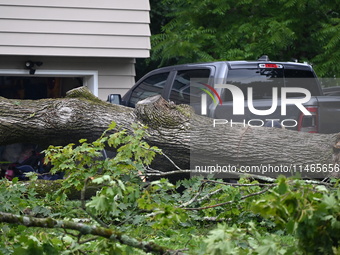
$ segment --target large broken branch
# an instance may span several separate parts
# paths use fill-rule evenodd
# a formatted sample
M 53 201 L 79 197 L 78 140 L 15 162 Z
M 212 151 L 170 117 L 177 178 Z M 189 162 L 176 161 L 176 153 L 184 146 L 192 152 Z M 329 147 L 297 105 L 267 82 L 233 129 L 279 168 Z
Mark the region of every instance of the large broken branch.
M 139 240 L 124 234 L 118 231 L 111 229 L 88 225 L 86 224 L 54 219 L 50 218 L 39 218 L 23 216 L 0 212 L 0 222 L 14 224 L 23 225 L 27 227 L 54 228 L 58 229 L 59 228 L 67 230 L 74 230 L 78 231 L 82 235 L 91 235 L 103 237 L 113 241 L 139 249 L 148 252 L 155 254 L 183 254 L 177 251 L 173 251 L 164 247 L 158 245 L 152 242 L 146 242 Z
M 148 126 L 151 136 L 146 139 L 150 144 L 159 146 L 180 168 L 189 168 L 190 154 L 191 160 L 199 164 L 216 164 L 220 162 L 237 166 L 290 165 L 297 167 L 304 165 L 322 164 L 323 166 L 339 162 L 340 138 L 339 134 L 311 134 L 281 129 L 220 125 L 213 127 L 213 120 L 203 116 L 196 115 L 188 105 L 175 105 L 166 101 L 159 96 L 151 97 L 139 102 L 134 109 L 106 103 L 94 97 L 87 91 L 82 88 L 71 91 L 66 99 L 27 100 L 9 100 L 1 97 L 0 104 L 0 144 L 23 142 L 59 145 L 77 141 L 81 138 L 93 140 L 99 136 L 112 121 L 116 121 L 118 127 L 130 129 L 132 122 L 140 122 Z M 160 158 L 162 167 L 164 171 L 167 160 Z M 168 165 L 167 169 L 173 169 L 173 166 Z

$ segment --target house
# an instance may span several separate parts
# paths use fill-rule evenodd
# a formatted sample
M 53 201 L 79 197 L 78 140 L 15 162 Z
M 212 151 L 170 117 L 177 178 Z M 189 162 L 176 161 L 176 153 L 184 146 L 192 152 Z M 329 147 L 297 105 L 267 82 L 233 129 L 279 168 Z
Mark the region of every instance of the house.
M 28 99 L 53 98 L 65 96 L 66 91 L 79 86 L 86 86 L 99 98 L 106 100 L 108 94 L 113 93 L 123 94 L 135 83 L 135 58 L 149 58 L 150 42 L 149 15 L 150 6 L 148 0 L 100 0 L 96 1 L 88 0 L 29 0 L 0 0 L 0 96 L 9 98 Z

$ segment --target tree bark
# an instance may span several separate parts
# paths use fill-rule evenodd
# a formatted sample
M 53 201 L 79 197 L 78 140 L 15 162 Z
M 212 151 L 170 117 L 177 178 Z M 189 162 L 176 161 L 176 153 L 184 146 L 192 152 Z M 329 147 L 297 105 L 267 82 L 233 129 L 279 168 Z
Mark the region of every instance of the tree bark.
M 82 88 L 73 90 L 69 92 L 66 98 L 60 99 L 26 100 L 11 100 L 3 98 L 0 99 L 0 144 L 2 145 L 20 142 L 21 143 L 34 143 L 42 145 L 54 144 L 59 145 L 75 142 L 82 138 L 87 138 L 92 140 L 100 136 L 101 134 L 113 120 L 123 126 L 130 126 L 134 119 L 129 116 L 133 113 L 133 109 L 110 104 L 106 103 L 95 97 L 83 87 Z
M 116 122 L 118 127 L 130 130 L 132 122 L 141 122 L 149 127 L 148 133 L 152 136 L 146 138 L 147 142 L 160 148 L 181 168 L 194 168 L 200 166 L 215 165 L 250 166 L 286 165 L 297 168 L 319 164 L 327 165 L 332 164 L 339 164 L 340 134 L 311 134 L 282 129 L 220 125 L 213 127 L 213 119 L 195 114 L 189 105 L 175 105 L 158 96 L 151 97 L 141 101 L 137 104 L 135 109 L 106 103 L 91 95 L 89 91 L 80 88 L 71 91 L 65 99 L 23 100 L 12 100 L 1 98 L 0 103 L 0 145 L 18 142 L 61 145 L 77 141 L 82 138 L 93 140 L 100 136 L 112 121 Z M 162 166 L 162 170 L 172 170 L 174 166 L 165 162 L 164 158 L 160 157 L 155 161 L 158 167 Z

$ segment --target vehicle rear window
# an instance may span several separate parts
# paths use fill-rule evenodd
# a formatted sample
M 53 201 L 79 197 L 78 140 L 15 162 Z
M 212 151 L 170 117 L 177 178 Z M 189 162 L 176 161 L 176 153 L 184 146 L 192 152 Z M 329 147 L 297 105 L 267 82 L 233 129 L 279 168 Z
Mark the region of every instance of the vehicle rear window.
M 320 94 L 318 81 L 313 72 L 308 70 L 285 69 L 284 69 L 285 87 L 295 87 L 304 88 L 310 91 L 312 96 L 319 96 Z M 288 95 L 288 96 L 293 97 L 300 96 L 299 94 L 295 94 L 293 93 L 292 95 Z
M 246 99 L 247 97 L 247 87 L 253 87 L 253 99 L 272 99 L 272 88 L 274 87 L 278 88 L 279 97 L 281 96 L 280 93 L 282 87 L 295 87 L 304 88 L 310 91 L 312 96 L 316 96 L 320 94 L 318 84 L 313 72 L 309 70 L 302 70 L 278 68 L 255 68 L 251 69 L 232 69 L 228 71 L 227 84 L 231 84 L 241 88 Z M 227 88 L 222 93 L 223 101 L 232 101 L 232 94 Z M 297 93 L 289 93 L 287 97 L 298 97 L 303 95 Z

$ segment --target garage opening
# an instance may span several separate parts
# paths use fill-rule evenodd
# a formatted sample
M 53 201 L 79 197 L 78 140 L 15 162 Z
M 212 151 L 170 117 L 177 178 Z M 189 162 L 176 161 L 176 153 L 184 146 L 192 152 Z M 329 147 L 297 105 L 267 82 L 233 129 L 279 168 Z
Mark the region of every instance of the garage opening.
M 85 86 L 96 96 L 98 96 L 98 71 L 92 70 L 36 70 L 35 75 L 27 75 L 27 70 L 11 69 L 0 69 L 0 96 L 10 99 L 31 99 L 54 98 L 64 97 L 67 91 L 80 86 Z
M 0 96 L 10 99 L 31 99 L 33 100 L 47 98 L 60 98 L 65 97 L 67 91 L 84 85 L 83 77 L 34 77 L 12 76 L 0 76 Z

